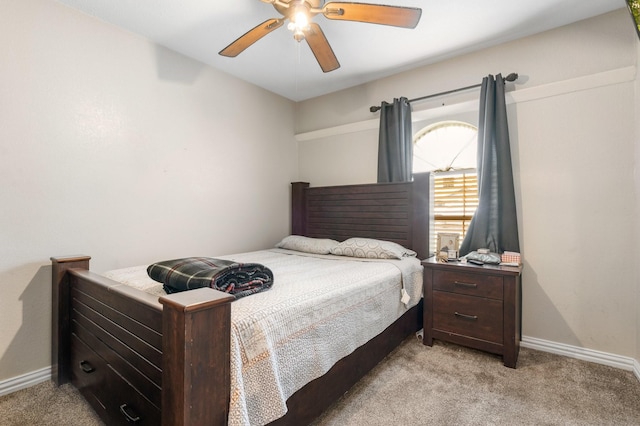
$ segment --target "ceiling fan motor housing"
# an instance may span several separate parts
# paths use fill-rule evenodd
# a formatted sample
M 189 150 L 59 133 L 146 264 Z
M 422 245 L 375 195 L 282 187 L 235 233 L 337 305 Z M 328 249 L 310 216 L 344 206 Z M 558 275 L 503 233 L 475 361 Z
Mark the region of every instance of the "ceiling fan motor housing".
M 284 16 L 288 16 L 291 9 L 295 9 L 296 6 L 300 6 L 304 7 L 308 10 L 315 9 L 320 9 L 325 1 L 319 0 L 277 0 L 272 3 L 275 9 Z

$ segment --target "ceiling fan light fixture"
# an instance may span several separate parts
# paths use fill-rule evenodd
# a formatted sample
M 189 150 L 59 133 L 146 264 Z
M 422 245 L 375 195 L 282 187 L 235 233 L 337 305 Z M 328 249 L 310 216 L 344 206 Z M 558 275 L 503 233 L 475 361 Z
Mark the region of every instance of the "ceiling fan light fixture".
M 298 28 L 308 28 L 309 26 L 309 18 L 307 14 L 306 10 L 300 10 L 295 12 L 295 14 L 293 18 L 293 21 Z
M 290 16 L 290 21 L 287 28 L 294 33 L 294 39 L 299 42 L 305 38 L 304 32 L 310 30 L 310 21 L 308 13 L 308 9 L 302 4 L 298 4 L 293 12 Z
M 303 30 L 296 28 L 293 33 L 293 36 L 295 40 L 299 42 L 306 38 Z

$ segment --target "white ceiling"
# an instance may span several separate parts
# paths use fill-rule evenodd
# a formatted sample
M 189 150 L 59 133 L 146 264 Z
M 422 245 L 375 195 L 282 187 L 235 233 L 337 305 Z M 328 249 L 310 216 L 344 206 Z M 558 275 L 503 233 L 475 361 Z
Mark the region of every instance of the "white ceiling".
M 297 43 L 285 25 L 264 37 L 235 58 L 221 57 L 218 52 L 246 32 L 267 19 L 281 17 L 271 4 L 255 0 L 57 0 L 62 3 L 137 34 L 156 43 L 295 101 L 311 98 L 454 56 L 509 41 L 625 7 L 623 0 L 366 0 L 371 3 L 422 8 L 422 18 L 415 30 L 354 22 L 328 20 L 319 14 L 314 21 L 320 24 L 341 65 L 335 72 L 323 73 L 306 43 Z

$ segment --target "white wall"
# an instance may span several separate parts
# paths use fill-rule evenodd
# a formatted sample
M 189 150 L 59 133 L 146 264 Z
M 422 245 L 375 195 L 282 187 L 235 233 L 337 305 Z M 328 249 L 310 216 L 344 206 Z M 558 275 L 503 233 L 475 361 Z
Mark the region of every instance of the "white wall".
M 293 103 L 246 83 L 49 0 L 0 1 L 0 299 L 0 381 L 50 366 L 50 256 L 85 254 L 93 256 L 92 268 L 98 272 L 163 259 L 193 255 L 214 255 L 270 247 L 289 231 L 290 182 L 297 179 L 297 146 L 294 138 Z
M 638 42 L 626 10 L 621 9 L 605 15 L 524 39 L 438 63 L 371 83 L 300 103 L 297 108 L 296 124 L 300 156 L 300 178 L 314 184 L 372 182 L 376 180 L 377 132 L 377 114 L 369 113 L 369 106 L 401 96 L 412 98 L 477 83 L 487 74 L 518 72 L 521 76 L 517 83 L 509 86 L 508 109 L 521 244 L 524 260 L 523 293 L 523 335 L 627 357 L 638 357 L 638 272 L 636 268 L 638 249 L 635 239 L 638 207 L 636 203 L 634 85 Z M 458 118 L 477 102 L 478 91 L 414 104 L 414 131 L 437 119 Z

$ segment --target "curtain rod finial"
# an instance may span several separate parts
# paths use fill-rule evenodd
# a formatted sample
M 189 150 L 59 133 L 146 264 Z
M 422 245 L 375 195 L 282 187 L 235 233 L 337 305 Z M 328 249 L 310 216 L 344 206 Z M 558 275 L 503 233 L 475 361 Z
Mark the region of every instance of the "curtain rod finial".
M 369 111 L 373 113 L 378 111 L 382 108 L 379 106 L 371 106 Z

